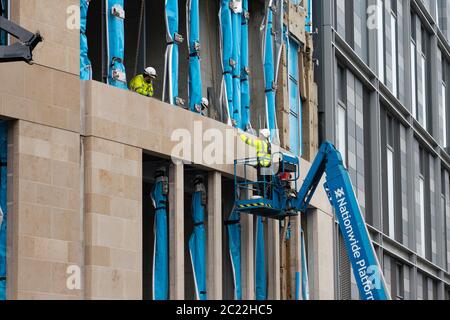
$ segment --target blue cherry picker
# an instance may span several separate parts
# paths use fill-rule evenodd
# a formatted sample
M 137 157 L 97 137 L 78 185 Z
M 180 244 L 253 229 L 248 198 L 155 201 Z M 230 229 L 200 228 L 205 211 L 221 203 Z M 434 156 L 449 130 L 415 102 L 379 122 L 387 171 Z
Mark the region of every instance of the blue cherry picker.
M 321 146 L 317 155 L 299 191 L 297 185 L 299 178 L 299 158 L 285 153 L 273 153 L 272 158 L 272 166 L 269 173 L 263 176 L 262 181 L 250 181 L 249 176 L 257 160 L 256 158 L 248 158 L 240 160 L 235 160 L 234 166 L 235 174 L 235 208 L 239 212 L 275 219 L 282 220 L 289 216 L 294 216 L 300 213 L 306 214 L 311 200 L 323 175 L 327 175 L 324 187 L 337 218 L 360 294 L 361 300 L 389 300 L 390 296 L 366 225 L 355 195 L 348 171 L 344 166 L 341 155 L 337 149 L 329 142 L 324 142 Z M 237 177 L 237 171 L 240 166 L 243 171 L 243 181 Z M 255 189 L 259 191 L 257 196 L 250 195 Z

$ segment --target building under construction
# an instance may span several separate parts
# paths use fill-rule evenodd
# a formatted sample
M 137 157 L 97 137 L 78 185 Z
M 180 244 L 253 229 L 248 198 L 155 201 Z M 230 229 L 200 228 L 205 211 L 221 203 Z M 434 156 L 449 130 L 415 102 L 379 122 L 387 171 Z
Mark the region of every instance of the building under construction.
M 264 128 L 270 129 L 271 153 L 289 154 L 299 159 L 299 185 L 307 174 L 319 149 L 319 132 L 328 132 L 324 126 L 333 126 L 327 119 L 319 129 L 318 89 L 315 78 L 324 83 L 335 76 L 333 71 L 321 71 L 327 42 L 317 35 L 316 25 L 328 21 L 313 11 L 310 0 L 58 0 L 2 0 L 2 16 L 31 32 L 39 32 L 44 40 L 33 49 L 33 65 L 16 60 L 0 64 L 0 158 L 1 164 L 0 299 L 207 299 L 222 300 L 245 299 L 284 299 L 288 300 L 358 298 L 341 294 L 344 288 L 351 288 L 351 269 L 339 233 L 335 215 L 321 181 L 305 212 L 281 219 L 252 215 L 236 210 L 236 200 L 246 196 L 236 191 L 235 184 L 257 179 L 238 165 L 236 160 L 256 157 L 255 149 L 242 142 L 242 133 L 252 140 Z M 156 70 L 152 98 L 130 90 L 129 81 L 149 66 Z M 440 299 L 448 287 L 449 271 L 440 270 Z M 11 46 L 19 42 L 0 29 L 0 45 Z M 314 54 L 313 40 L 320 40 L 320 53 Z M 379 258 L 384 254 L 378 241 L 374 245 Z M 335 86 L 320 91 L 325 99 Z M 397 287 L 388 285 L 392 298 Z M 320 107 L 321 116 L 331 111 Z

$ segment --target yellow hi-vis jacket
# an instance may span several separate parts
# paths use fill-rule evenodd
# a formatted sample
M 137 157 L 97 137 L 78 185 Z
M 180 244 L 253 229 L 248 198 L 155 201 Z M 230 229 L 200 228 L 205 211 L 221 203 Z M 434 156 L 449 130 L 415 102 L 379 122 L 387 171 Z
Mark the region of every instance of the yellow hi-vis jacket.
M 248 137 L 244 134 L 241 134 L 240 139 L 244 142 L 249 145 L 256 148 L 257 155 L 258 159 L 258 164 L 262 167 L 270 167 L 271 163 L 271 156 L 268 142 L 258 139 L 253 139 Z
M 153 84 L 152 82 L 148 83 L 145 81 L 144 76 L 142 74 L 135 76 L 130 82 L 130 89 L 142 95 L 150 97 L 153 97 L 154 93 Z

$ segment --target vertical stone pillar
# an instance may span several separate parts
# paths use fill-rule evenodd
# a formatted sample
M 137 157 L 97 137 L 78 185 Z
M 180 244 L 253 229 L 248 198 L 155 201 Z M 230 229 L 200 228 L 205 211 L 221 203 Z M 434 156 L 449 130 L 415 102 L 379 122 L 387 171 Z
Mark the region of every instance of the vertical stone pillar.
M 84 193 L 85 197 L 85 220 L 84 224 L 85 240 L 85 275 L 86 299 L 142 299 L 142 153 L 141 149 L 115 142 L 90 136 L 84 139 L 85 163 Z
M 181 162 L 176 164 L 171 164 L 169 172 L 169 255 L 170 289 L 170 300 L 184 300 L 184 215 L 184 166 Z
M 210 172 L 208 178 L 208 215 L 207 230 L 208 234 L 207 249 L 207 295 L 209 300 L 222 300 L 222 223 L 222 201 L 221 174 L 218 172 Z
M 268 248 L 268 269 L 267 267 L 268 275 L 268 300 L 280 300 L 281 296 L 280 269 L 280 241 L 279 220 L 269 219 L 268 222 L 268 239 L 266 244 Z
M 310 299 L 319 300 L 328 300 L 334 299 L 334 285 L 333 236 L 333 223 L 334 218 L 330 215 L 323 212 L 317 209 L 315 209 L 308 212 L 308 237 L 309 267 L 310 292 L 311 294 Z

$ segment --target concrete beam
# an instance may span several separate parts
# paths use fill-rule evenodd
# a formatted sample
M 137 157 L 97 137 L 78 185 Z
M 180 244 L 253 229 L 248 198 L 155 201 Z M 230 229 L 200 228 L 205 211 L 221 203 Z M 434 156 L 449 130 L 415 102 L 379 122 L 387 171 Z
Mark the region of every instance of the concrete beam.
M 208 234 L 207 253 L 207 285 L 208 299 L 213 300 L 222 300 L 222 198 L 221 175 L 219 172 L 210 172 L 208 178 L 208 219 L 207 230 Z
M 184 166 L 181 162 L 177 164 L 171 164 L 169 171 L 169 255 L 170 285 L 170 300 L 184 300 L 184 225 Z

